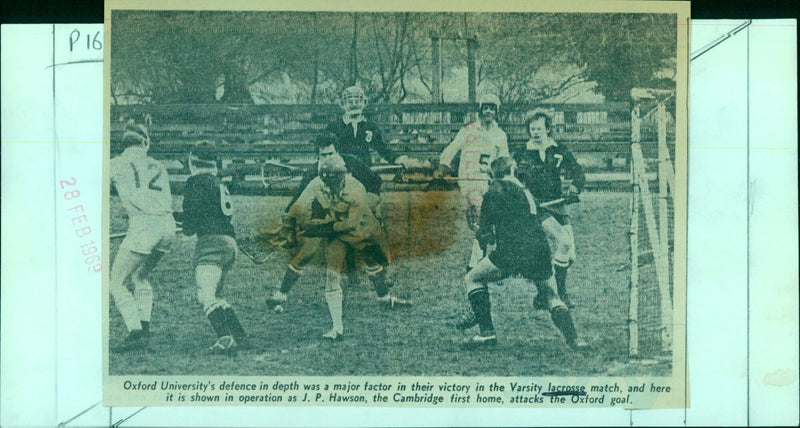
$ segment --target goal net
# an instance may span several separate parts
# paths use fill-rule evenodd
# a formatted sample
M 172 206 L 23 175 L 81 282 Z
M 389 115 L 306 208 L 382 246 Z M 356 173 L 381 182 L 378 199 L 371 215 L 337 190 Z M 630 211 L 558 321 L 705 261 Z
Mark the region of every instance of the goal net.
M 673 265 L 674 207 L 673 202 L 674 170 L 667 143 L 667 126 L 670 117 L 661 101 L 653 111 L 657 130 L 657 157 L 653 157 L 656 146 L 655 142 L 647 143 L 649 158 L 644 155 L 641 140 L 641 130 L 642 120 L 639 116 L 639 104 L 635 106 L 632 112 L 631 130 L 632 134 L 631 155 L 630 243 L 630 266 L 629 355 L 634 358 L 655 358 L 670 355 L 672 349 L 673 283 L 672 279 Z

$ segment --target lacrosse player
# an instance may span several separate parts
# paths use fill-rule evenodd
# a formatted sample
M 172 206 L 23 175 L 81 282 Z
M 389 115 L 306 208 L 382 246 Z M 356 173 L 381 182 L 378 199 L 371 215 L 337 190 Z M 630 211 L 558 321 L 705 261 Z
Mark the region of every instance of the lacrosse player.
M 453 160 L 460 151 L 460 161 L 458 169 L 458 182 L 466 210 L 466 219 L 471 230 L 476 230 L 479 222 L 483 196 L 488 191 L 490 178 L 490 166 L 493 160 L 502 156 L 509 156 L 507 137 L 506 133 L 499 127 L 497 120 L 500 104 L 499 98 L 492 94 L 486 94 L 480 97 L 479 110 L 480 120 L 465 125 L 458 133 L 452 142 L 445 148 L 440 157 L 439 161 L 442 172 L 450 172 Z M 483 257 L 483 252 L 479 247 L 477 241 L 473 241 L 472 253 L 468 265 L 468 271 Z
M 464 278 L 472 314 L 458 321 L 457 328 L 464 330 L 478 324 L 480 332 L 464 343 L 465 349 L 496 344 L 497 340 L 492 320 L 490 299 L 487 283 L 501 280 L 511 275 L 519 275 L 535 285 L 541 298 L 546 302 L 555 326 L 560 330 L 570 347 L 577 350 L 585 348 L 587 344 L 578 338 L 570 312 L 556 294 L 549 245 L 537 215 L 537 208 L 533 195 L 514 175 L 516 164 L 510 157 L 500 157 L 491 164 L 492 173 L 495 178 L 484 198 L 477 238 L 482 248 L 492 245 L 496 247 L 487 257 L 482 258 Z
M 566 285 L 567 270 L 576 260 L 574 233 L 566 207 L 567 202 L 577 201 L 577 196 L 584 188 L 585 178 L 582 167 L 578 164 L 574 156 L 563 144 L 559 144 L 551 137 L 552 127 L 552 119 L 544 111 L 530 113 L 526 119 L 526 128 L 530 138 L 526 145 L 526 149 L 516 154 L 515 158 L 519 165 L 517 176 L 531 191 L 540 204 L 539 215 L 544 229 L 548 237 L 554 244 L 553 262 L 558 293 L 562 301 L 570 308 L 575 307 L 568 295 Z M 566 194 L 562 194 L 562 175 L 569 183 Z M 537 299 L 535 306 L 538 309 L 547 309 L 546 302 Z
M 405 167 L 420 164 L 418 160 L 411 159 L 405 155 L 398 156 L 387 145 L 383 138 L 383 134 L 377 124 L 367 119 L 363 113 L 367 105 L 367 98 L 362 88 L 358 86 L 351 86 L 344 89 L 339 104 L 343 111 L 343 115 L 327 125 L 323 133 L 324 136 L 332 136 L 335 149 L 346 161 L 349 172 L 365 186 L 370 198 L 370 205 L 385 231 L 386 226 L 382 215 L 380 194 L 382 181 L 379 175 L 369 168 L 373 165 L 372 152 L 376 152 L 388 162 Z M 348 251 L 347 262 L 347 271 L 352 274 L 355 270 L 355 261 L 352 253 Z M 300 186 L 300 193 L 316 175 L 312 173 L 305 176 Z M 299 195 L 298 192 L 286 209 L 286 213 Z M 388 254 L 388 243 L 382 243 L 384 252 Z
M 357 86 L 351 86 L 344 90 L 340 99 L 340 105 L 344 112 L 341 118 L 333 121 L 327 125 L 322 134 L 321 141 L 317 142 L 318 147 L 332 143 L 336 151 L 347 161 L 349 172 L 366 187 L 367 191 L 379 197 L 381 189 L 381 179 L 379 175 L 369 169 L 373 164 L 371 151 L 375 151 L 388 162 L 403 166 L 407 164 L 412 165 L 415 161 L 404 155 L 399 156 L 389 149 L 378 126 L 364 117 L 363 111 L 367 104 L 367 100 L 363 89 Z M 300 193 L 316 175 L 316 170 L 312 174 L 306 175 L 300 185 Z M 286 209 L 286 213 L 300 194 L 297 193 Z M 352 169 L 353 160 L 358 160 L 359 169 Z
M 217 337 L 217 341 L 209 348 L 210 352 L 233 354 L 238 346 L 242 344 L 246 335 L 230 304 L 220 295 L 225 277 L 234 263 L 237 253 L 237 245 L 233 226 L 231 220 L 234 210 L 228 190 L 217 176 L 216 154 L 208 150 L 202 150 L 189 157 L 189 166 L 192 176 L 186 181 L 184 193 L 182 218 L 183 232 L 186 236 L 197 235 L 194 258 L 195 276 L 198 292 L 197 297 Z
M 332 328 L 324 334 L 322 338 L 334 340 L 339 339 L 343 336 L 341 274 L 345 267 L 345 258 L 348 248 L 364 252 L 368 273 L 376 291 L 379 301 L 392 304 L 398 300 L 389 294 L 389 285 L 386 280 L 383 264 L 387 263 L 378 243 L 382 233 L 380 224 L 370 208 L 364 186 L 348 174 L 344 160 L 336 153 L 320 159 L 318 177 L 312 180 L 292 207 L 290 213 L 296 220 L 299 231 L 298 235 L 307 238 L 318 239 L 324 250 L 326 266 L 325 296 L 332 322 Z
M 295 202 L 284 220 L 284 234 L 290 242 L 297 242 L 292 247 L 296 250 L 289 263 L 279 289 L 274 291 L 266 301 L 268 308 L 281 311 L 288 298 L 287 294 L 298 280 L 304 267 L 308 264 L 316 253 L 325 243 L 318 237 L 313 237 L 306 233 L 298 237 L 298 232 L 305 228 L 309 219 L 315 223 L 324 219 L 330 214 L 318 203 L 311 203 L 310 218 L 308 215 L 308 208 Z M 372 283 L 380 302 L 392 307 L 411 306 L 409 301 L 389 294 L 392 283 L 386 277 L 386 271 L 389 261 L 382 244 L 385 240 L 380 232 L 364 252 L 368 255 L 367 275 Z M 350 156 L 346 158 L 339 155 L 327 135 L 317 140 L 319 157 L 318 168 L 319 175 L 324 170 L 329 174 L 330 164 L 340 160 L 344 163 L 345 171 L 363 171 L 369 169 L 362 162 Z M 348 175 L 354 183 L 351 187 L 359 186 L 365 190 L 364 199 L 359 201 L 369 208 L 375 219 L 375 207 L 377 203 L 375 196 L 370 190 L 352 175 Z M 308 195 L 311 184 L 316 182 L 316 186 L 320 186 L 320 181 L 315 179 L 310 182 L 301 195 Z M 345 249 L 354 254 L 353 245 Z M 367 181 L 368 185 L 377 186 L 374 182 Z
M 150 323 L 153 304 L 153 289 L 147 277 L 164 255 L 170 251 L 175 238 L 176 226 L 172 211 L 172 198 L 168 173 L 163 165 L 147 155 L 150 144 L 148 129 L 129 120 L 121 140 L 122 153 L 110 160 L 110 180 L 116 189 L 129 218 L 128 230 L 113 261 L 110 274 L 110 293 L 129 333 L 122 345 L 114 350 L 120 352 L 145 349 L 150 335 Z M 133 286 L 133 295 L 126 284 L 129 279 Z

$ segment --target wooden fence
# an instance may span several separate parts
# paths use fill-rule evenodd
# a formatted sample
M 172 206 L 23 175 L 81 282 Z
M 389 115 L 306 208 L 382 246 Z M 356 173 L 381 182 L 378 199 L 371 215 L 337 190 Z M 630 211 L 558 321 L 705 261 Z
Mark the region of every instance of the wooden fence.
M 215 105 L 135 105 L 111 107 L 111 137 L 113 142 L 120 138 L 125 118 L 149 122 L 152 140 L 157 143 L 153 146 L 154 153 L 185 152 L 193 145 L 204 140 L 222 145 L 221 152 L 236 158 L 291 158 L 308 156 L 314 150 L 309 144 L 325 125 L 340 116 L 340 107 L 334 104 L 298 105 Z M 610 155 L 628 155 L 630 148 L 630 102 L 609 102 L 601 104 L 515 104 L 502 106 L 499 122 L 508 135 L 511 148 L 521 146 L 527 139 L 524 118 L 528 111 L 539 108 L 547 111 L 554 117 L 554 137 L 558 141 L 566 143 L 576 152 L 606 153 Z M 439 104 L 398 104 L 369 106 L 365 114 L 381 126 L 387 140 L 396 151 L 427 158 L 439 153 L 465 123 L 475 119 L 476 105 L 467 103 L 443 103 Z M 656 141 L 656 127 L 645 122 L 642 131 L 642 142 Z

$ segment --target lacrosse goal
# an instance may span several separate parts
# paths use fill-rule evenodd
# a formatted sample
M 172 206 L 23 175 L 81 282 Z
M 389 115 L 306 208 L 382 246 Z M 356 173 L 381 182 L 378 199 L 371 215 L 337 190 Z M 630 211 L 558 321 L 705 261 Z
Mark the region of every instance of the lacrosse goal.
M 674 170 L 667 141 L 669 123 L 674 123 L 665 107 L 666 98 L 662 95 L 654 108 L 640 117 L 641 103 L 634 103 L 631 118 L 631 163 L 630 236 L 630 298 L 628 323 L 629 327 L 629 356 L 633 358 L 649 358 L 670 357 L 673 343 L 673 266 L 674 206 L 673 202 Z M 642 148 L 642 121 L 649 121 L 655 125 L 657 138 L 657 158 L 645 158 Z

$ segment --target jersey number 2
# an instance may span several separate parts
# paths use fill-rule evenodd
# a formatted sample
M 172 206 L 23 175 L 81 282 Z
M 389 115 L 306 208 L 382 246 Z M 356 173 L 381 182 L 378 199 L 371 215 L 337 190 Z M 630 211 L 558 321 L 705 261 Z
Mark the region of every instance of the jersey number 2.
M 152 177 L 148 184 L 148 188 L 155 191 L 161 192 L 163 189 L 161 186 L 156 184 L 156 181 L 161 177 L 162 172 L 158 165 L 153 163 L 148 163 L 148 171 L 156 170 L 156 174 Z M 135 187 L 140 189 L 140 180 L 139 173 L 133 163 L 130 163 L 134 174 Z

